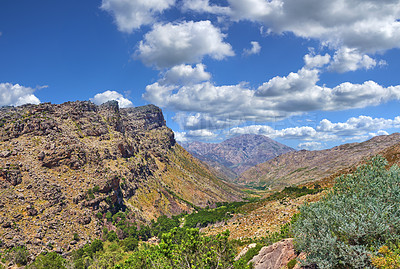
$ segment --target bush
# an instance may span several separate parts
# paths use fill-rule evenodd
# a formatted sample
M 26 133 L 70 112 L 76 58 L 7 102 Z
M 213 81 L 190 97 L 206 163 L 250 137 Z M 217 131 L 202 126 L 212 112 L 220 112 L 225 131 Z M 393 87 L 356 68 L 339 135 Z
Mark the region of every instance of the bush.
M 378 254 L 374 256 L 371 258 L 373 266 L 374 266 L 379 269 L 385 269 L 400 268 L 400 245 L 389 248 L 388 246 L 384 245 L 379 249 Z
M 289 269 L 293 269 L 297 263 L 297 260 L 295 259 L 293 259 L 289 261 L 287 265 L 287 268 Z
M 131 255 L 124 263 L 117 266 L 116 268 L 142 269 L 161 268 L 218 268 L 230 268 L 233 263 L 234 253 L 230 243 L 228 242 L 229 232 L 214 236 L 201 236 L 198 229 L 186 229 L 174 228 L 168 233 L 163 234 L 159 245 L 145 245 Z
M 324 198 L 318 202 L 302 206 L 300 210 L 300 216 L 294 227 L 295 240 L 297 249 L 308 254 L 306 263 L 315 264 L 320 268 L 372 268 L 370 256 L 376 254 L 378 249 L 386 243 L 400 241 L 400 170 L 396 165 L 387 170 L 385 168 L 388 162 L 382 157 L 376 156 L 368 164 L 360 166 L 354 173 L 339 177 L 332 191 Z
M 32 264 L 27 267 L 29 269 L 66 269 L 65 265 L 66 261 L 58 254 L 54 252 L 52 252 L 45 254 L 41 254 L 37 256 L 35 260 Z
M 15 247 L 10 250 L 7 255 L 7 260 L 12 261 L 16 264 L 19 265 L 25 265 L 28 263 L 28 259 L 29 253 L 26 247 L 24 246 L 18 246 L 20 247 Z
M 118 237 L 115 231 L 110 231 L 107 235 L 107 240 L 111 242 L 118 240 Z
M 132 237 L 129 237 L 123 240 L 124 250 L 128 252 L 129 251 L 135 251 L 133 250 L 137 249 L 138 245 L 138 241 L 137 239 Z
M 76 233 L 74 233 L 73 236 L 73 240 L 78 241 L 80 240 L 80 238 L 78 234 Z

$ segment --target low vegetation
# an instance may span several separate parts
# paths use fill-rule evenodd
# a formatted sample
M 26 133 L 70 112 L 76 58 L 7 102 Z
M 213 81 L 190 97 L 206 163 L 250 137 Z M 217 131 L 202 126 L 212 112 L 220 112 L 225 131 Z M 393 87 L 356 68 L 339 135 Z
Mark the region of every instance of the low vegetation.
M 298 250 L 307 253 L 306 264 L 315 264 L 320 268 L 374 268 L 400 268 L 392 264 L 399 262 L 398 247 L 390 248 L 382 246 L 396 246 L 400 240 L 400 170 L 396 165 L 386 170 L 387 162 L 383 157 L 377 156 L 368 163 L 359 167 L 354 173 L 339 177 L 334 187 L 325 198 L 316 203 L 305 205 L 301 208 L 299 218 L 294 227 L 294 232 Z

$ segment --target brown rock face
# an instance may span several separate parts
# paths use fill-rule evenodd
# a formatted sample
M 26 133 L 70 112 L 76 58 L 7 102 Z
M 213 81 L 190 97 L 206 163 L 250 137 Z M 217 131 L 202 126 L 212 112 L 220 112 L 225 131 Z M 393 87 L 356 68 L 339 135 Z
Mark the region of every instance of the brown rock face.
M 201 206 L 211 205 L 216 202 L 240 200 L 242 195 L 239 191 L 219 180 L 195 159 L 175 143 L 174 134 L 166 125 L 162 112 L 159 108 L 152 105 L 134 108 L 119 109 L 117 101 L 110 101 L 98 107 L 92 103 L 79 101 L 55 105 L 47 103 L 36 105 L 0 108 L 0 235 L 3 246 L 9 248 L 21 243 L 26 244 L 31 253 L 38 253 L 50 243 L 56 249 L 72 249 L 101 234 L 102 223 L 97 216 L 105 215 L 107 211 L 116 212 L 119 208 L 128 209 L 132 221 L 145 223 L 163 214 L 170 215 L 193 210 L 192 205 Z M 78 244 L 70 246 L 73 236 L 76 232 L 82 240 Z
M 289 261 L 297 257 L 297 256 L 294 250 L 293 243 L 293 239 L 286 239 L 269 246 L 263 247 L 260 251 L 258 255 L 254 257 L 250 262 L 252 262 L 254 266 L 254 269 L 278 269 L 285 268 Z

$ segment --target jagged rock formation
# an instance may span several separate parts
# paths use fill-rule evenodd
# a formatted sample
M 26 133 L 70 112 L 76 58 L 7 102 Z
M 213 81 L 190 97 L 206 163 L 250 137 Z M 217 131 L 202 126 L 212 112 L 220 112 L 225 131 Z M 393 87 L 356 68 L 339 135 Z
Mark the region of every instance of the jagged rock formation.
M 211 205 L 218 201 L 227 201 L 240 200 L 242 194 L 235 188 L 219 180 L 175 142 L 173 132 L 166 127 L 164 118 L 160 109 L 152 105 L 135 108 L 119 109 L 117 102 L 111 101 L 98 107 L 90 102 L 70 102 L 58 105 L 46 104 L 0 108 L 0 238 L 4 248 L 25 243 L 32 253 L 39 253 L 44 249 L 55 249 L 61 252 L 80 246 L 89 240 L 99 236 L 102 225 L 95 215 L 126 207 L 138 222 L 146 222 L 163 214 L 170 215 L 193 210 L 193 206 L 204 206 Z M 76 232 L 82 240 L 77 243 L 72 237 Z
M 361 143 L 353 143 L 341 145 L 330 149 L 318 151 L 308 151 L 304 150 L 287 153 L 266 162 L 258 165 L 244 172 L 236 181 L 241 184 L 256 184 L 262 186 L 273 188 L 281 188 L 285 186 L 301 184 L 326 179 L 332 180 L 339 175 L 351 172 L 357 165 L 375 155 L 381 154 L 389 159 L 393 163 L 392 159 L 399 159 L 399 153 L 400 133 L 393 133 L 395 134 L 384 136 L 378 136 Z
M 243 172 L 256 165 L 264 162 L 282 154 L 293 151 L 294 149 L 277 142 L 263 135 L 254 135 L 248 134 L 246 135 L 236 136 L 220 143 L 207 143 L 199 142 L 183 143 L 184 148 L 188 150 L 194 156 L 203 161 L 213 168 L 224 178 L 234 179 Z

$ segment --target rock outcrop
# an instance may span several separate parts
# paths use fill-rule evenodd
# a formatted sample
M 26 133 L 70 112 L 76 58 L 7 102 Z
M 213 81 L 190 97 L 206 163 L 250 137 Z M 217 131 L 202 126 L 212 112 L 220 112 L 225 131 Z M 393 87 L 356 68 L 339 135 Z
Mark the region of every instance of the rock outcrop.
M 296 258 L 297 256 L 294 249 L 293 243 L 293 239 L 285 239 L 272 245 L 264 247 L 260 250 L 259 254 L 254 257 L 250 262 L 254 264 L 254 269 L 277 269 L 286 268 L 287 265 L 291 260 Z
M 117 101 L 111 101 L 99 106 L 92 103 L 79 101 L 60 104 L 43 104 L 0 108 L 0 237 L 4 247 L 12 247 L 24 243 L 32 253 L 39 253 L 43 250 L 52 248 L 65 251 L 79 247 L 88 241 L 98 237 L 101 232 L 102 222 L 97 216 L 123 208 L 129 211 L 130 217 L 137 222 L 145 223 L 163 214 L 170 215 L 193 211 L 193 205 L 200 206 L 212 205 L 217 202 L 240 200 L 242 195 L 240 191 L 221 181 L 176 143 L 173 132 L 166 125 L 162 112 L 158 107 L 151 105 L 134 108 L 119 109 Z M 82 240 L 78 242 L 71 240 L 76 232 Z

